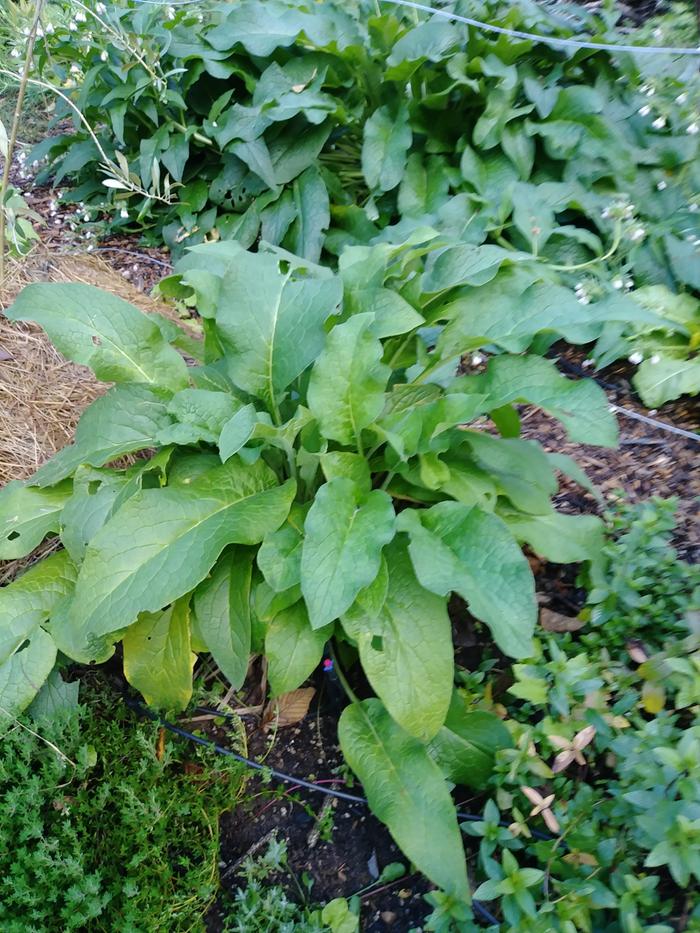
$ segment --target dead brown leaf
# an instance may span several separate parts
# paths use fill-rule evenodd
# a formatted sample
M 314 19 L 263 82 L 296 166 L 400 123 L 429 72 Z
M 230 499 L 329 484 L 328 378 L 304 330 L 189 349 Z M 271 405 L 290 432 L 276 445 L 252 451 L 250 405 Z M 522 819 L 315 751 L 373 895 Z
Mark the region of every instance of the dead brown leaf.
M 540 624 L 546 631 L 558 633 L 571 632 L 577 631 L 584 627 L 585 622 L 577 617 L 570 617 L 546 608 L 541 608 L 539 618 Z
M 306 715 L 315 691 L 314 687 L 298 688 L 298 689 L 281 695 L 267 704 L 263 716 L 263 725 L 265 729 L 274 722 L 279 727 L 291 725 L 301 721 Z

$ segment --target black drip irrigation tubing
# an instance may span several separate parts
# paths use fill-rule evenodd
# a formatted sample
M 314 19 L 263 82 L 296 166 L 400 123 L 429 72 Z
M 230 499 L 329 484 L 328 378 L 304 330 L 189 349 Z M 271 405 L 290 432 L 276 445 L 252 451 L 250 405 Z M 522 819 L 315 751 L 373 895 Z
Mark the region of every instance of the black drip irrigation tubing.
M 148 709 L 141 703 L 125 695 L 124 702 L 130 709 L 142 717 L 158 723 L 161 727 L 172 733 L 199 745 L 213 749 L 216 753 L 229 757 L 254 770 L 264 772 L 280 781 L 332 797 L 368 806 L 368 802 L 365 797 L 338 790 L 288 774 L 246 757 L 210 739 L 197 735 L 174 724 Z M 499 922 L 480 901 L 472 900 L 472 906 L 477 915 L 490 924 L 498 926 Z M 234 719 L 230 714 L 204 707 L 196 707 L 194 711 L 217 718 Z M 483 822 L 483 815 L 457 811 L 457 817 L 466 822 Z M 535 840 L 552 842 L 556 839 L 549 834 L 535 829 L 530 829 L 531 835 Z M 511 824 L 505 820 L 500 820 L 498 825 L 507 829 Z M 565 843 L 559 842 L 565 848 Z

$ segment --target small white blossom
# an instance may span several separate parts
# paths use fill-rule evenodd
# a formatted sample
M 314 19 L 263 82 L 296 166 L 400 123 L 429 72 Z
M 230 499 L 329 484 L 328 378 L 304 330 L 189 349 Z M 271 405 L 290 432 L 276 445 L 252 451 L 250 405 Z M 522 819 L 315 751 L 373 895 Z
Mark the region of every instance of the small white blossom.
M 651 89 L 651 85 L 645 84 L 640 87 L 640 93 L 647 95 Z
M 87 246 L 87 251 L 89 252 L 93 251 L 95 247 L 93 246 L 95 245 L 91 244 Z
M 75 63 L 70 66 L 70 73 L 76 75 L 80 74 L 81 72 L 81 68 Z
M 686 103 L 687 99 L 687 93 L 683 92 L 677 96 L 675 100 L 676 103 L 680 105 Z
M 54 26 L 50 23 L 45 27 L 45 33 L 46 35 L 50 35 L 54 34 L 55 30 Z
M 657 183 L 657 190 L 662 191 L 666 189 L 667 188 L 667 184 L 665 180 L 662 180 Z
M 19 50 L 15 48 L 10 52 L 10 56 L 15 59 L 19 59 L 21 54 Z
M 612 281 L 612 285 L 615 289 L 619 290 L 623 288 L 624 287 L 624 283 L 623 279 L 619 278 L 617 278 Z
M 484 356 L 478 353 L 474 353 L 471 358 L 471 362 L 473 366 L 477 366 L 481 365 L 484 361 Z
M 605 207 L 601 213 L 602 220 L 603 219 L 609 219 L 610 215 L 610 209 L 606 207 L 606 209 Z
M 651 111 L 651 107 L 646 104 L 639 108 L 639 109 L 638 113 L 642 116 L 648 116 Z
M 171 20 L 175 18 L 175 11 L 174 7 L 170 6 L 169 5 L 166 9 L 166 19 Z
M 662 116 L 653 121 L 652 126 L 655 129 L 663 129 L 666 125 L 666 119 Z
M 102 15 L 106 13 L 107 9 L 104 3 L 98 2 L 95 7 L 95 11 L 98 15 Z
M 636 227 L 629 234 L 630 238 L 633 242 L 637 242 L 644 238 L 646 232 L 643 227 Z
M 83 221 L 85 222 L 89 222 L 91 218 L 89 213 L 85 213 L 83 216 Z
M 71 20 L 68 25 L 68 29 L 71 31 L 77 31 L 78 27 L 76 22 L 72 20 Z
M 658 354 L 653 354 L 650 358 L 649 362 L 653 365 L 655 365 L 659 363 L 661 358 Z
M 656 27 L 653 31 L 653 36 L 656 40 L 660 40 L 663 39 L 664 35 L 663 29 L 660 27 Z
M 700 205 L 697 204 L 699 203 L 691 203 L 688 207 L 689 212 L 694 213 L 698 213 L 700 210 Z
M 126 208 L 122 208 L 120 212 L 120 217 L 124 219 L 126 219 L 129 217 L 129 213 L 127 209 Z
M 584 295 L 580 295 L 579 297 L 578 295 L 578 301 L 583 305 L 587 305 L 590 303 L 590 299 L 588 296 Z
M 84 23 L 87 19 L 85 12 L 84 13 L 81 9 L 75 14 L 75 18 L 76 22 Z
M 697 135 L 700 131 L 700 125 L 696 122 L 692 122 L 688 127 L 686 132 L 690 135 Z
M 629 362 L 634 365 L 638 365 L 642 362 L 644 358 L 643 354 L 639 351 L 634 351 L 628 358 Z
M 589 368 L 594 365 L 594 360 L 592 359 L 585 359 L 582 363 L 582 367 L 585 368 Z
M 109 58 L 108 52 L 105 50 L 103 50 L 100 55 L 100 58 L 102 62 L 107 62 Z

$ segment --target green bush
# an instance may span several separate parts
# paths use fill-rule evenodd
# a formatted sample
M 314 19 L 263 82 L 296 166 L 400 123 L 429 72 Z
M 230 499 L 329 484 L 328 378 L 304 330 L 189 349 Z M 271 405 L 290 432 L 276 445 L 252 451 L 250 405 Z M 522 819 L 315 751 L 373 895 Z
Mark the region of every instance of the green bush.
M 67 933 L 73 931 L 136 933 L 204 930 L 204 915 L 218 892 L 218 822 L 221 812 L 234 805 L 241 787 L 241 767 L 208 751 L 168 736 L 158 757 L 158 727 L 137 721 L 119 702 L 110 701 L 106 685 L 85 689 L 81 707 L 75 707 L 77 684 L 64 685 L 56 673 L 30 712 L 6 727 L 0 745 L 0 925 L 5 933 Z M 58 700 L 69 707 L 48 715 L 48 706 Z
M 105 207 L 110 229 L 142 230 L 152 243 L 166 242 L 176 254 L 204 240 L 235 240 L 248 249 L 263 240 L 312 261 L 339 256 L 345 246 L 403 242 L 431 227 L 450 245 L 509 250 L 514 263 L 533 256 L 533 269 L 501 272 L 496 285 L 525 315 L 534 281 L 565 287 L 542 327 L 536 346 L 542 352 L 552 341 L 557 305 L 581 302 L 589 313 L 588 328 L 564 328 L 571 343 L 596 343 L 591 355 L 602 365 L 622 356 L 643 363 L 635 384 L 649 407 L 700 389 L 700 304 L 676 292 L 700 289 L 698 246 L 700 239 L 700 88 L 695 60 L 555 48 L 525 40 L 513 40 L 370 0 L 317 4 L 302 0 L 173 7 L 170 19 L 151 4 L 86 12 L 45 38 L 38 57 L 43 76 L 63 87 L 97 135 L 102 151 L 74 111 L 60 98 L 55 118 L 73 117 L 74 129 L 44 140 L 32 158 L 49 157 L 55 184 L 71 178 L 80 214 Z M 466 5 L 468 16 L 555 37 L 587 32 L 596 41 L 622 42 L 608 9 L 595 16 L 577 9 L 573 22 L 526 0 L 514 4 L 483 0 Z M 471 285 L 485 285 L 493 276 L 480 269 Z M 489 333 L 479 332 L 482 347 L 490 345 Z

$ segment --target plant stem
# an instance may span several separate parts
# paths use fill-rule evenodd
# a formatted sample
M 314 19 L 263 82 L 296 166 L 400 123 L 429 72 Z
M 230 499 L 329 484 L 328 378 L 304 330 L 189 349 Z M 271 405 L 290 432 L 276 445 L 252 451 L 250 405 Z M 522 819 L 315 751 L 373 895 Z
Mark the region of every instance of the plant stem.
M 8 143 L 2 180 L 0 187 L 0 288 L 4 287 L 5 277 L 5 199 L 9 184 L 11 164 L 16 143 L 20 120 L 33 57 L 35 41 L 45 0 L 35 0 L 35 14 L 27 41 L 27 48 L 22 75 L 20 80 L 15 108 Z
M 611 258 L 617 250 L 620 244 L 622 237 L 622 226 L 619 221 L 615 230 L 613 242 L 607 253 L 602 256 L 593 259 L 586 262 L 574 265 L 558 265 L 552 264 L 548 267 L 556 271 L 563 271 L 567 272 L 576 271 L 587 268 Z
M 359 700 L 349 683 L 339 663 L 332 643 L 329 643 L 329 652 L 334 664 L 334 669 L 343 688 L 346 694 L 352 703 L 359 703 Z

